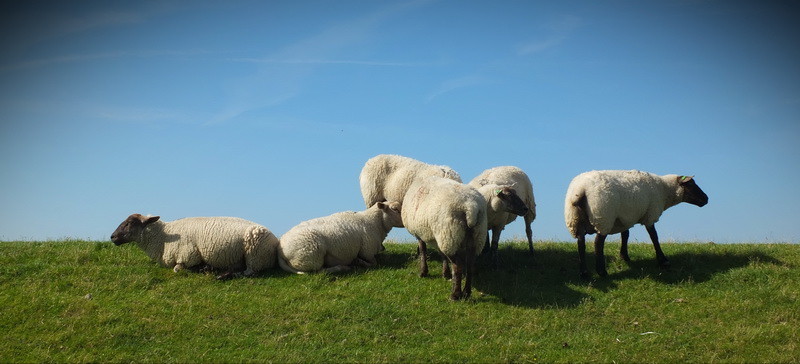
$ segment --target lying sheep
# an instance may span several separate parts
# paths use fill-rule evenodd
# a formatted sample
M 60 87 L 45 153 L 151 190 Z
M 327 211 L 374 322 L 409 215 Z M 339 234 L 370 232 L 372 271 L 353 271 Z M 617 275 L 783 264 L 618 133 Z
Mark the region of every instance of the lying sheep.
M 288 272 L 302 274 L 323 270 L 332 273 L 349 270 L 353 264 L 370 267 L 376 264 L 375 255 L 384 249 L 382 243 L 393 227 L 403 227 L 399 202 L 378 202 L 363 212 L 343 212 L 302 222 L 291 229 L 281 237 L 278 252 L 278 261 L 281 268 Z
M 492 233 L 491 246 L 491 252 L 496 261 L 496 255 L 500 234 L 506 225 L 514 221 L 518 215 L 524 217 L 525 224 L 530 253 L 533 254 L 534 250 L 533 248 L 531 224 L 536 217 L 536 206 L 531 182 L 527 174 L 518 167 L 510 166 L 493 167 L 486 170 L 469 182 L 469 185 L 480 190 L 481 187 L 492 184 L 512 187 L 527 208 L 527 212 L 520 214 L 515 213 L 511 211 L 505 211 L 489 208 L 488 215 L 489 229 Z M 483 195 L 491 205 L 487 191 L 482 191 Z M 486 246 L 485 249 L 489 248 L 489 240 L 487 236 Z
M 239 218 L 229 217 L 191 217 L 168 222 L 159 221 L 160 216 L 144 216 L 140 214 L 132 214 L 120 224 L 111 236 L 112 242 L 117 246 L 134 241 L 149 257 L 163 266 L 172 268 L 175 273 L 183 269 L 206 265 L 214 269 L 228 271 L 218 278 L 229 277 L 234 271 L 244 270 L 243 275 L 249 276 L 265 269 L 273 267 L 275 263 L 278 240 L 268 229 L 256 223 Z
M 585 278 L 590 277 L 585 262 L 585 235 L 597 233 L 595 241 L 596 269 L 598 274 L 602 276 L 607 275 L 603 250 L 606 235 L 622 233 L 623 240 L 620 254 L 623 259 L 629 261 L 627 250 L 628 231 L 634 224 L 641 224 L 646 227 L 655 249 L 658 263 L 663 267 L 669 267 L 669 262 L 661 250 L 654 224 L 658 221 L 664 210 L 681 202 L 686 202 L 702 207 L 708 203 L 708 197 L 695 182 L 692 176 L 666 175 L 662 176 L 640 171 L 587 171 L 575 177 L 569 185 L 565 201 L 565 222 L 571 234 L 578 239 L 578 245 L 581 275 Z
M 416 180 L 409 189 L 403 202 L 402 219 L 408 231 L 417 238 L 419 245 L 420 277 L 428 275 L 426 252 L 426 243 L 436 244 L 443 256 L 443 275 L 447 278 L 453 277 L 451 300 L 457 300 L 470 297 L 476 255 L 480 254 L 487 231 L 487 202 L 474 188 L 449 179 L 434 176 Z M 462 275 L 466 277 L 463 292 L 461 288 Z M 453 269 L 451 273 L 448 263 L 452 263 Z
M 459 174 L 449 167 L 429 164 L 405 156 L 381 154 L 369 159 L 363 167 L 359 177 L 361 190 L 366 207 L 370 207 L 377 202 L 388 201 L 395 201 L 402 202 L 406 192 L 415 179 L 430 176 L 439 176 L 461 182 Z

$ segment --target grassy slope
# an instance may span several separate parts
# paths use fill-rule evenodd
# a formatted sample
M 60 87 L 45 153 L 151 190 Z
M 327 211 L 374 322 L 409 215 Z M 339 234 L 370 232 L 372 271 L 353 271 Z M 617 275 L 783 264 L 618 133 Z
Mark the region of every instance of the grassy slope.
M 500 245 L 505 268 L 494 272 L 481 267 L 472 301 L 453 303 L 448 301 L 449 283 L 437 276 L 423 279 L 416 276 L 416 262 L 411 256 L 414 244 L 388 244 L 379 269 L 361 269 L 348 274 L 297 276 L 273 270 L 257 278 L 217 282 L 211 274 L 179 273 L 153 265 L 134 245 L 117 247 L 105 242 L 51 242 L 43 243 L 0 243 L 0 341 L 0 361 L 145 361 L 244 361 L 309 362 L 354 361 L 489 361 L 756 362 L 796 362 L 800 360 L 800 245 L 722 244 L 664 244 L 664 251 L 674 264 L 671 271 L 658 270 L 650 244 L 631 244 L 631 265 L 614 258 L 618 244 L 606 244 L 610 277 L 584 282 L 578 278 L 575 244 L 537 242 L 537 264 L 532 263 L 523 244 L 512 243 Z M 431 273 L 440 268 L 437 256 L 431 266 Z

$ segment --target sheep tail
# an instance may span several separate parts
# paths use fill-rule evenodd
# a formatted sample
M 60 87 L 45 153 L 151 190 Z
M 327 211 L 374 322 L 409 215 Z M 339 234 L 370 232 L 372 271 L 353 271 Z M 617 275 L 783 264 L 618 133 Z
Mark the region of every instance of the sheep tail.
M 586 211 L 584 211 L 586 203 L 586 195 L 584 190 L 581 190 L 576 193 L 568 194 L 565 203 L 565 219 L 566 225 L 572 236 L 576 238 L 580 235 L 586 234 L 582 226 L 587 222 L 585 217 Z
M 278 259 L 278 263 L 281 268 L 285 271 L 290 273 L 299 274 L 306 274 L 306 272 L 304 272 L 297 270 L 292 267 L 286 262 L 284 257 L 279 254 Z

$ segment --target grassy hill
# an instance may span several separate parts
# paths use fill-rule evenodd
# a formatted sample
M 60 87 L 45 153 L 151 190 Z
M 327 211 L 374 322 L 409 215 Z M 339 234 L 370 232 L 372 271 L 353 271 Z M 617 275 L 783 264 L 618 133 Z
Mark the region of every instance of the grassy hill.
M 107 362 L 111 361 L 160 362 L 431 362 L 454 361 L 487 362 L 799 362 L 800 352 L 800 244 L 713 244 L 665 243 L 662 247 L 674 266 L 668 272 L 658 268 L 650 244 L 630 245 L 631 265 L 615 257 L 619 244 L 606 244 L 609 276 L 584 282 L 578 278 L 576 244 L 538 241 L 535 263 L 522 243 L 501 243 L 502 268 L 494 272 L 481 265 L 471 301 L 449 302 L 449 284 L 439 276 L 419 278 L 411 244 L 388 244 L 377 269 L 360 269 L 341 275 L 290 275 L 275 269 L 255 278 L 216 281 L 212 274 L 173 272 L 155 265 L 134 245 L 117 247 L 107 242 L 60 241 L 39 243 L 0 242 L 0 362 Z M 439 254 L 434 254 L 430 272 L 440 271 Z

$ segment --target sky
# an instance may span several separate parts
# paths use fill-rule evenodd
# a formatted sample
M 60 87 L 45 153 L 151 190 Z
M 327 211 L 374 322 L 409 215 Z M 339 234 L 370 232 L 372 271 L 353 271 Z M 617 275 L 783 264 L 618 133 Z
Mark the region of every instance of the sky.
M 666 210 L 657 226 L 661 241 L 800 243 L 800 80 L 800 3 L 779 1 L 684 0 L 676 1 L 462 1 L 458 0 L 366 1 L 166 1 L 11 1 L 0 7 L 0 240 L 108 239 L 116 226 L 132 213 L 159 215 L 165 221 L 194 216 L 235 216 L 258 222 L 280 236 L 301 221 L 349 210 L 364 210 L 357 177 L 365 161 L 378 154 L 398 154 L 454 168 L 466 182 L 492 166 L 515 165 L 526 171 L 533 183 L 538 215 L 532 226 L 535 240 L 572 241 L 563 219 L 564 196 L 571 178 L 587 170 L 636 169 L 659 174 L 692 175 L 711 200 L 703 209 L 684 203 Z M 505 228 L 502 238 L 524 238 L 524 223 L 519 219 Z M 632 240 L 650 241 L 644 227 L 632 228 Z M 414 241 L 404 229 L 394 229 L 389 238 Z

